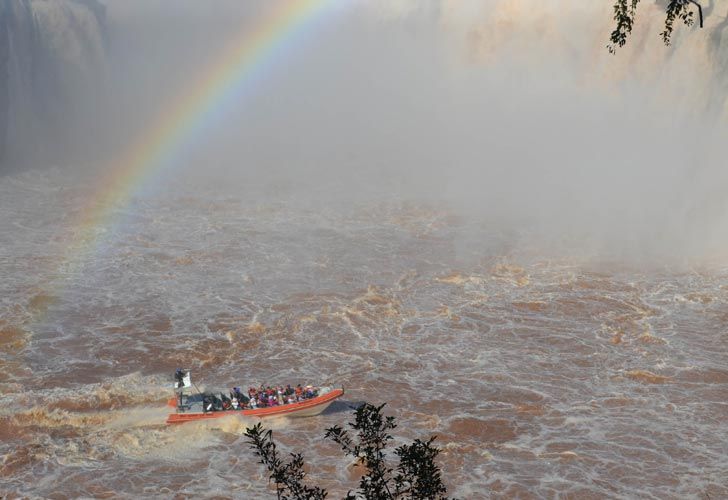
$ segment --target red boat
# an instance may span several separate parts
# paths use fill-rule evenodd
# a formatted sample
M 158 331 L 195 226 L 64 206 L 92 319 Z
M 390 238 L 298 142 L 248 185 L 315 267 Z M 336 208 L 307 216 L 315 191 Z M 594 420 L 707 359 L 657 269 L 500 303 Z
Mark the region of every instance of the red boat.
M 167 424 L 174 424 L 218 418 L 230 415 L 238 415 L 254 417 L 265 417 L 280 416 L 301 417 L 314 416 L 320 414 L 334 401 L 344 394 L 344 388 L 323 387 L 316 390 L 316 396 L 294 402 L 265 407 L 251 408 L 230 408 L 205 411 L 213 405 L 207 405 L 208 398 L 215 398 L 215 393 L 202 393 L 187 395 L 180 391 L 177 397 L 168 400 L 168 406 L 175 408 L 176 412 L 169 415 L 166 421 Z M 179 383 L 176 389 L 183 389 L 190 386 L 188 377 L 185 381 L 180 376 Z M 184 376 L 189 377 L 189 372 L 185 372 Z

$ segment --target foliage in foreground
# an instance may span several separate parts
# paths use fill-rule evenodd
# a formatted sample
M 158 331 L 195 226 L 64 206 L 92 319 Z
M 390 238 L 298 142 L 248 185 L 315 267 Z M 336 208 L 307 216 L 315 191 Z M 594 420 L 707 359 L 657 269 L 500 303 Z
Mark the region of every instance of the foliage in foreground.
M 674 22 L 678 20 L 683 22 L 686 26 L 693 26 L 695 19 L 695 11 L 697 11 L 699 20 L 699 26 L 703 28 L 703 14 L 701 4 L 694 0 L 668 0 L 666 8 L 665 29 L 660 34 L 665 45 L 670 45 L 674 27 Z M 611 43 L 607 46 L 610 52 L 614 53 L 618 47 L 623 47 L 632 31 L 635 20 L 637 6 L 640 0 L 615 0 L 614 7 L 614 19 L 617 24 L 610 36 Z
M 354 457 L 365 470 L 356 492 L 348 491 L 347 500 L 360 499 L 404 499 L 419 500 L 430 499 L 445 500 L 446 489 L 442 482 L 440 469 L 434 462 L 441 450 L 433 445 L 435 436 L 426 441 L 416 440 L 411 445 L 403 445 L 395 449 L 394 454 L 400 459 L 395 470 L 387 464 L 385 449 L 393 437 L 389 432 L 396 427 L 395 418 L 391 416 L 383 416 L 381 412 L 384 405 L 376 406 L 366 403 L 357 408 L 354 413 L 354 422 L 348 424 L 354 432 L 354 437 L 346 430 L 337 425 L 327 429 L 325 437 L 337 443 L 347 455 Z M 292 499 L 319 500 L 327 497 L 327 491 L 319 487 L 311 487 L 304 484 L 303 458 L 301 454 L 293 453 L 289 462 L 281 460 L 272 437 L 272 431 L 264 429 L 259 422 L 251 428 L 246 428 L 245 434 L 257 454 L 270 473 L 270 479 L 275 482 L 278 499 L 283 500 Z

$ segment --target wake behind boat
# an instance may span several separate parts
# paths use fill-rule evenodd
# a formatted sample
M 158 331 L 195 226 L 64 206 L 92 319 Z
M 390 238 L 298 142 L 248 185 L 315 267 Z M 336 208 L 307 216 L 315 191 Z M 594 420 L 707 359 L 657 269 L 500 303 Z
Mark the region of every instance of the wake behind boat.
M 175 387 L 176 397 L 169 400 L 167 405 L 176 409 L 175 413 L 171 413 L 166 420 L 167 425 L 218 418 L 230 415 L 237 415 L 257 417 L 285 416 L 296 417 L 314 416 L 320 414 L 334 401 L 344 394 L 344 388 L 302 386 L 270 387 L 250 388 L 246 397 L 237 387 L 230 391 L 229 396 L 220 391 L 208 391 L 189 394 L 184 391 L 193 387 L 189 370 L 177 370 Z

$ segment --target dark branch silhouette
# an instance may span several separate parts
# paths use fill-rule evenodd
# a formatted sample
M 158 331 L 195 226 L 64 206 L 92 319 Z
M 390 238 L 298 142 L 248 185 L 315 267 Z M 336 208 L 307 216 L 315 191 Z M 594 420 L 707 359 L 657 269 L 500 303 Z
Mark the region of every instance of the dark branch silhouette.
M 610 42 L 607 46 L 610 53 L 615 53 L 617 49 L 625 45 L 635 23 L 637 7 L 640 0 L 616 0 L 613 9 L 616 26 L 610 35 Z M 691 4 L 697 8 L 700 29 L 704 23 L 702 4 L 695 0 L 670 0 L 666 7 L 665 29 L 660 34 L 664 44 L 670 46 L 674 28 L 674 24 L 677 19 L 687 26 L 692 26 L 694 22 L 694 11 Z
M 446 488 L 442 482 L 441 472 L 435 461 L 441 450 L 433 445 L 435 436 L 426 441 L 416 440 L 410 445 L 402 445 L 393 452 L 400 459 L 394 477 L 392 468 L 387 465 L 385 449 L 393 437 L 389 432 L 396 427 L 395 418 L 381 414 L 384 405 L 376 406 L 365 403 L 354 410 L 354 422 L 348 424 L 355 433 L 355 437 L 350 436 L 349 431 L 337 425 L 326 430 L 325 436 L 339 445 L 346 455 L 353 457 L 365 470 L 356 492 L 349 491 L 347 499 L 393 500 L 397 499 L 422 500 L 428 499 L 445 500 Z M 269 478 L 276 483 L 278 499 L 316 500 L 326 498 L 327 492 L 323 488 L 304 486 L 303 457 L 293 452 L 291 462 L 285 463 L 279 458 L 272 437 L 272 431 L 263 429 L 260 423 L 246 430 L 245 435 L 271 474 Z
M 697 7 L 699 15 L 699 27 L 703 29 L 703 12 L 701 4 L 694 0 L 689 0 L 691 4 L 692 2 Z
M 277 499 L 282 500 L 294 499 L 309 500 L 322 500 L 326 498 L 328 492 L 318 487 L 309 487 L 304 484 L 305 473 L 303 469 L 304 462 L 301 454 L 292 453 L 291 462 L 284 462 L 278 455 L 277 449 L 272 437 L 272 431 L 263 429 L 262 424 L 258 423 L 251 428 L 246 428 L 245 435 L 251 443 L 251 448 L 255 449 L 257 455 L 261 458 L 260 463 L 264 464 L 271 474 L 270 479 L 274 481 L 276 485 Z

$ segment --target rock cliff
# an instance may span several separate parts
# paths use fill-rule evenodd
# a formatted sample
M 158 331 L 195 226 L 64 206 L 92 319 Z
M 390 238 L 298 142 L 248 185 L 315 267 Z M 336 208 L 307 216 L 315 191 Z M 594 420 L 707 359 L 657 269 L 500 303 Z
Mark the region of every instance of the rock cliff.
M 94 89 L 102 79 L 105 62 L 105 7 L 95 0 L 0 0 L 0 161 L 6 164 L 57 158 L 67 152 L 85 130 L 92 126 L 89 110 L 93 108 Z

